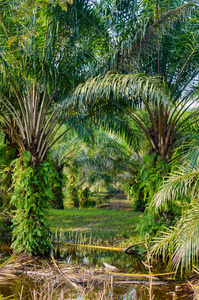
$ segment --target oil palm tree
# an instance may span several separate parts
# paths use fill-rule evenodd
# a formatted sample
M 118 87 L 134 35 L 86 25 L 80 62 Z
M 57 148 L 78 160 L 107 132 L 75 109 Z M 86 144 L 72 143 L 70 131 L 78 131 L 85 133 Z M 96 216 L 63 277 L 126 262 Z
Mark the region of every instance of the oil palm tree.
M 110 71 L 89 80 L 78 87 L 73 94 L 72 99 L 85 99 L 89 101 L 91 107 L 93 103 L 109 103 L 109 107 L 118 114 L 127 115 L 127 124 L 134 122 L 141 128 L 149 143 L 148 152 L 156 157 L 153 161 L 155 169 L 159 158 L 165 162 L 165 168 L 162 175 L 167 171 L 167 162 L 171 159 L 173 151 L 177 143 L 180 144 L 189 127 L 198 119 L 198 109 L 196 105 L 198 98 L 197 94 L 198 86 L 197 82 L 198 70 L 199 41 L 194 19 L 198 17 L 198 8 L 197 3 L 181 1 L 177 3 L 172 0 L 168 2 L 162 1 L 144 1 L 135 6 L 129 24 L 128 19 L 116 17 L 119 24 L 112 27 L 113 23 L 107 22 L 111 29 L 111 55 L 104 59 L 105 70 L 113 69 L 118 71 Z M 102 10 L 102 14 L 107 10 L 111 16 L 110 1 L 100 1 L 99 6 L 108 4 L 107 9 Z M 195 111 L 189 108 L 195 104 Z M 147 112 L 148 119 L 145 118 Z M 156 187 L 152 188 L 155 192 Z M 108 119 L 111 120 L 111 114 Z
M 170 93 L 167 85 L 158 78 L 150 77 L 143 74 L 129 74 L 127 75 L 108 73 L 103 76 L 100 76 L 91 80 L 77 88 L 73 97 L 80 99 L 89 99 L 90 102 L 102 101 L 114 106 L 118 112 L 123 111 L 128 115 L 130 120 L 132 120 L 141 128 L 149 142 L 150 147 L 149 150 L 150 153 L 155 152 L 162 157 L 163 160 L 170 160 L 174 143 L 178 138 L 187 128 L 191 123 L 191 119 L 195 120 L 195 116 L 199 115 L 197 109 L 191 112 L 187 116 L 186 114 L 190 106 L 196 102 L 199 99 L 195 96 L 192 100 L 188 99 L 180 99 L 175 105 L 170 99 Z M 149 126 L 145 121 L 140 112 L 140 107 L 142 107 L 147 111 L 149 118 Z
M 111 72 L 105 74 L 94 78 L 78 88 L 75 92 L 75 97 L 90 99 L 94 101 L 101 98 L 101 101 L 109 101 L 109 103 L 115 105 L 117 111 L 123 111 L 135 122 L 140 126 L 149 141 L 150 147 L 149 153 L 155 152 L 165 160 L 170 160 L 174 143 L 189 125 L 191 120 L 198 112 L 190 113 L 188 117 L 184 117 L 186 112 L 193 103 L 197 101 L 197 97 L 193 96 L 197 89 L 196 81 L 198 74 L 198 67 L 199 44 L 198 33 L 195 29 L 194 21 L 198 14 L 198 6 L 191 1 L 187 2 L 180 1 L 178 4 L 174 1 L 165 2 L 163 1 L 144 1 L 136 6 L 136 1 L 130 1 L 137 8 L 132 11 L 133 21 L 128 23 L 128 18 L 123 21 L 123 26 L 119 23 L 122 29 L 121 32 L 112 27 L 112 36 L 111 43 L 115 43 L 114 52 L 112 56 L 114 63 L 110 63 L 108 69 L 114 68 L 120 71 L 124 71 L 124 74 Z M 101 1 L 99 5 L 111 14 L 110 9 L 110 1 Z M 140 109 L 144 108 L 148 114 L 148 125 L 139 113 Z M 121 22 L 122 18 L 117 18 Z M 124 12 L 124 17 L 127 12 Z
M 181 165 L 174 169 L 172 173 L 166 178 L 163 185 L 159 191 L 155 196 L 153 200 L 152 206 L 154 206 L 157 212 L 164 209 L 166 210 L 168 206 L 176 202 L 182 203 L 182 213 L 180 218 L 174 227 L 166 229 L 164 232 L 159 232 L 159 235 L 154 240 L 154 244 L 151 250 L 153 254 L 162 254 L 167 261 L 170 268 L 173 268 L 176 272 L 179 268 L 181 271 L 181 275 L 185 270 L 187 272 L 193 269 L 193 266 L 198 264 L 199 231 L 198 200 L 198 176 L 199 172 L 198 165 L 199 160 L 198 159 L 198 137 L 195 137 L 190 145 L 189 142 L 189 151 L 184 153 L 183 160 L 180 161 Z
M 118 137 L 117 134 L 107 130 L 105 131 L 96 126 L 92 126 L 92 128 L 87 128 L 82 132 L 81 128 L 75 129 L 68 133 L 67 139 L 66 136 L 56 144 L 56 147 L 53 147 L 50 152 L 54 162 L 66 177 L 65 184 L 67 186 L 69 201 L 74 206 L 79 206 L 79 198 L 78 196 L 85 188 L 94 190 L 103 187 L 108 188 L 111 186 L 129 184 L 133 177 L 135 178 L 140 156 L 132 149 L 132 145 L 126 144 L 124 137 Z
M 102 131 L 95 132 L 95 137 L 93 145 L 84 144 L 81 150 L 72 157 L 66 157 L 71 161 L 70 164 L 73 168 L 78 170 L 79 186 L 86 187 L 92 190 L 97 190 L 102 187 L 107 189 L 112 186 L 115 187 L 119 185 L 121 187 L 129 181 L 131 177 L 135 176 L 138 167 L 139 161 L 139 155 L 135 153 L 132 149 L 132 147 L 127 144 L 123 138 L 119 138 L 115 133 L 101 130 Z
M 46 3 L 42 6 L 35 2 L 7 2 L 1 4 L 0 23 L 0 31 L 1 39 L 0 43 L 1 75 L 1 86 L 0 103 L 1 109 L 0 118 L 3 125 L 4 133 L 10 136 L 19 149 L 20 159 L 14 163 L 13 186 L 14 190 L 11 202 L 17 207 L 13 222 L 14 226 L 13 237 L 14 241 L 13 246 L 16 251 L 27 251 L 34 254 L 42 254 L 48 252 L 50 247 L 48 227 L 45 220 L 48 199 L 52 196 L 51 188 L 53 179 L 55 175 L 52 168 L 52 164 L 46 156 L 49 150 L 59 139 L 88 116 L 89 114 L 82 105 L 81 101 L 72 102 L 66 98 L 67 92 L 83 78 L 88 69 L 85 65 L 87 60 L 92 58 L 92 50 L 88 56 L 83 42 L 82 33 L 79 35 L 77 44 L 78 21 L 81 25 L 85 40 L 86 27 L 88 27 L 87 34 L 96 36 L 98 19 L 95 11 L 92 11 L 92 7 L 81 1 L 76 1 L 75 5 L 66 2 Z M 87 25 L 86 12 L 91 22 L 95 18 L 95 27 Z M 67 124 L 65 129 L 61 131 L 62 125 Z M 76 75 L 79 68 L 79 76 Z

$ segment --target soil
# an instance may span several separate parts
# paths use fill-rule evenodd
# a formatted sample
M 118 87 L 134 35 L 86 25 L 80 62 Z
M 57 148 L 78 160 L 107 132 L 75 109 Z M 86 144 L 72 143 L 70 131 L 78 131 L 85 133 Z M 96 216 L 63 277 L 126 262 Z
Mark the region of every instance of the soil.
M 98 206 L 98 208 L 103 208 L 111 210 L 132 210 L 132 204 L 126 201 L 110 201 L 112 202 L 104 203 Z

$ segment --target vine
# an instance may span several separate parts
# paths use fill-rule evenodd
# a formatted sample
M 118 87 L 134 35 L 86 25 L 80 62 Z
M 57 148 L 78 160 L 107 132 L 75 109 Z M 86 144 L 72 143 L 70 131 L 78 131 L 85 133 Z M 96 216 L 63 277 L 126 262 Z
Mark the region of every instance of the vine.
M 50 237 L 50 231 L 46 222 L 46 217 L 49 206 L 49 201 L 53 198 L 52 189 L 52 183 L 55 176 L 54 170 L 52 166 L 52 162 L 48 159 L 42 162 L 39 166 L 35 167 L 31 166 L 31 155 L 29 152 L 25 151 L 22 159 L 20 158 L 13 161 L 14 168 L 13 177 L 13 185 L 12 183 L 13 193 L 11 199 L 11 204 L 15 205 L 16 209 L 15 214 L 12 220 L 13 226 L 13 240 L 12 247 L 17 252 L 27 252 L 35 255 L 42 254 L 48 254 L 51 248 Z
M 146 206 L 151 200 L 155 192 L 157 191 L 161 184 L 164 176 L 166 175 L 169 169 L 169 165 L 158 155 L 157 157 L 156 152 L 155 152 L 151 155 L 146 154 L 143 158 L 143 162 L 138 171 L 138 173 L 135 181 L 131 188 L 131 195 L 133 202 L 134 209 L 137 211 L 144 211 Z

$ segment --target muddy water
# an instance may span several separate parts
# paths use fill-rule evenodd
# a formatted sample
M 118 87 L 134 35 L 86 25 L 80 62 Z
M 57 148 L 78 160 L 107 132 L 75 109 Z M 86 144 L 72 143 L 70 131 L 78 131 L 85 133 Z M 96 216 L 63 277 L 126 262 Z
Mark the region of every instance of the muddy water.
M 136 285 L 130 286 L 121 285 L 119 286 L 113 286 L 112 290 L 110 289 L 106 294 L 105 298 L 101 299 L 112 300 L 149 300 L 149 296 L 148 291 L 146 287 L 140 285 Z M 21 299 L 35 299 L 31 295 L 31 291 L 33 288 L 33 283 L 30 281 L 27 285 L 27 279 L 23 278 L 18 278 L 20 279 L 8 285 L 0 285 L 0 295 L 3 295 L 4 297 L 13 296 L 9 299 L 15 300 L 13 299 L 20 299 L 21 289 L 23 284 L 23 291 L 22 295 L 23 295 Z M 152 291 L 154 296 L 153 300 L 178 300 L 182 299 L 187 300 L 193 300 L 194 298 L 187 290 L 177 291 L 175 289 L 175 285 L 171 286 L 165 286 L 153 287 Z M 79 295 L 74 293 L 69 286 L 65 289 L 68 289 L 67 296 L 66 300 L 73 299 L 83 300 L 84 298 Z M 89 294 L 86 299 L 91 300 L 98 300 L 96 291 L 103 291 L 103 286 L 99 286 L 95 288 L 95 292 Z M 53 300 L 59 300 L 56 295 Z M 36 289 L 39 291 L 39 288 Z
M 85 247 L 73 247 L 61 245 L 59 246 L 55 246 L 54 255 L 62 261 L 75 266 L 98 267 L 104 267 L 103 263 L 107 263 L 118 268 L 118 272 L 138 274 L 148 274 L 148 271 L 141 261 L 145 261 L 145 257 L 138 255 L 128 255 L 123 252 L 102 250 L 96 250 Z M 173 300 L 186 299 L 193 300 L 194 298 L 193 294 L 187 287 L 171 277 L 167 276 L 168 277 L 160 277 L 164 283 L 159 286 L 153 285 L 153 292 L 154 300 Z M 119 285 L 115 284 L 109 292 L 109 297 L 106 299 L 121 300 L 149 300 L 148 285 L 139 284 L 129 285 L 124 283 Z M 158 261 L 153 261 L 153 267 L 152 271 L 154 274 L 158 274 L 166 272 L 166 267 Z M 123 280 L 126 280 L 125 275 Z M 100 289 L 99 285 L 97 288 Z
M 55 247 L 54 254 L 58 262 L 64 265 L 80 266 L 84 268 L 92 267 L 95 268 L 104 268 L 104 263 L 106 263 L 116 267 L 121 271 L 125 273 L 131 273 L 138 274 L 136 273 L 146 274 L 148 273 L 142 262 L 145 258 L 140 256 L 132 255 L 128 255 L 122 252 L 99 250 L 98 251 L 82 247 L 77 247 L 63 246 Z M 107 300 L 149 300 L 149 295 L 147 287 L 140 284 L 127 284 L 123 283 L 117 284 L 113 282 L 112 286 L 101 283 L 103 284 L 94 285 L 93 291 L 88 294 L 86 298 L 83 297 L 72 289 L 71 286 L 64 285 L 66 299 L 76 299 L 81 300 L 85 299 L 90 300 L 100 299 Z M 34 299 L 31 291 L 35 288 L 38 292 L 44 288 L 44 282 L 40 281 L 36 282 L 29 277 L 21 276 L 14 280 L 5 283 L 0 281 L 0 295 L 7 297 L 12 295 L 11 299 Z M 174 300 L 185 299 L 194 300 L 194 296 L 179 283 L 169 281 L 159 286 L 153 286 L 153 290 L 154 300 Z M 153 261 L 153 273 L 161 273 L 165 272 L 165 267 L 158 262 Z M 0 258 L 9 257 L 9 249 L 5 244 L 0 253 Z M 104 298 L 98 298 L 100 293 L 105 294 Z M 53 299 L 55 300 L 59 300 L 59 298 L 56 294 Z M 23 286 L 23 294 L 21 292 Z M 37 299 L 43 299 L 38 297 Z
M 146 273 L 146 269 L 141 261 L 146 259 L 139 255 L 128 255 L 121 251 L 113 251 L 100 249 L 96 249 L 85 247 L 79 246 L 75 247 L 68 244 L 64 245 L 55 245 L 54 254 L 56 258 L 66 262 L 67 263 L 75 266 L 84 265 L 88 267 L 104 267 L 103 263 L 107 263 L 114 266 L 121 270 L 126 271 L 130 273 Z M 163 266 L 159 262 L 156 267 L 156 271 L 157 269 L 158 273 Z

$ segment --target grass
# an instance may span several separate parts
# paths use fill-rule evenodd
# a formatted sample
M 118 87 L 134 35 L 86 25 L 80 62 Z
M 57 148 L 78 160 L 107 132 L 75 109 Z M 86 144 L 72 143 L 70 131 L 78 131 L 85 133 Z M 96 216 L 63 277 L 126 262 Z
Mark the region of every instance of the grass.
M 125 210 L 119 211 L 96 208 L 79 209 L 75 208 L 71 208 L 63 210 L 57 210 L 53 209 L 49 211 L 48 220 L 52 233 L 54 233 L 54 239 L 56 240 L 60 238 L 64 242 L 92 244 L 93 245 L 125 247 L 139 242 L 139 233 L 135 230 L 140 220 L 140 213 L 136 213 L 129 210 Z

